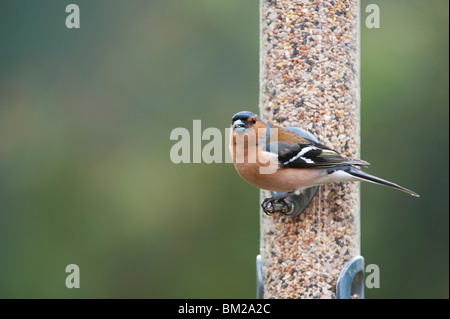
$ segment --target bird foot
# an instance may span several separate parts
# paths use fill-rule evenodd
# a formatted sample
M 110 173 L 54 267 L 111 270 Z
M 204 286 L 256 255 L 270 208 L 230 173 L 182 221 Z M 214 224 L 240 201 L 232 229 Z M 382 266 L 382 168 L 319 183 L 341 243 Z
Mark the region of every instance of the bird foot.
M 265 198 L 261 204 L 261 206 L 263 210 L 266 215 L 270 215 L 274 213 L 280 213 L 284 215 L 286 215 L 290 213 L 292 209 L 292 204 L 286 202 L 284 198 L 270 197 L 272 198 Z

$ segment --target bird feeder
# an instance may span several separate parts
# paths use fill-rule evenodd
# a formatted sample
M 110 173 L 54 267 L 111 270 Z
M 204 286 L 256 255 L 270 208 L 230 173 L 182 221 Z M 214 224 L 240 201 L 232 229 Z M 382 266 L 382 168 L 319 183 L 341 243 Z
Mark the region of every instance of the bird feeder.
M 298 127 L 310 132 L 322 143 L 348 157 L 359 158 L 360 137 L 359 34 L 359 0 L 330 1 L 316 0 L 260 0 L 260 112 L 262 119 L 271 125 L 282 127 Z M 261 211 L 260 225 L 261 233 L 258 261 L 258 297 L 266 298 L 363 298 L 363 260 L 360 254 L 360 215 L 359 184 L 350 183 L 334 183 L 319 187 L 311 195 L 311 201 L 304 204 L 306 208 L 291 216 L 276 213 L 268 216 Z M 273 196 L 270 192 L 261 191 L 261 199 Z

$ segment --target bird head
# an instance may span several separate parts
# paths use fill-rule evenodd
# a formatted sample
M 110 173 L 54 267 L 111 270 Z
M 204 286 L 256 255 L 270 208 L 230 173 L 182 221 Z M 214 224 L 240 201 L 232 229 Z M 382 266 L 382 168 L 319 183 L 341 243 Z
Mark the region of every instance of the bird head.
M 262 122 L 256 114 L 248 111 L 243 111 L 236 114 L 232 117 L 232 127 L 233 133 L 243 133 L 245 132 L 249 134 L 254 131 L 258 131 L 258 129 L 265 129 L 266 125 Z
M 232 117 L 231 133 L 233 142 L 236 143 L 236 138 L 240 139 L 245 138 L 245 142 L 254 143 L 257 145 L 263 144 L 267 139 L 266 135 L 268 131 L 269 126 L 264 123 L 256 114 L 248 111 L 243 111 L 236 114 Z

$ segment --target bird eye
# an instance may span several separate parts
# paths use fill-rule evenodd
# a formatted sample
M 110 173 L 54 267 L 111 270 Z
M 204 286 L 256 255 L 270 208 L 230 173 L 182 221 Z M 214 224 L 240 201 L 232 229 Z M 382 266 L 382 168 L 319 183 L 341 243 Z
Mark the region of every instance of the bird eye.
M 251 121 L 252 124 L 255 124 L 256 123 L 256 119 L 254 117 Z

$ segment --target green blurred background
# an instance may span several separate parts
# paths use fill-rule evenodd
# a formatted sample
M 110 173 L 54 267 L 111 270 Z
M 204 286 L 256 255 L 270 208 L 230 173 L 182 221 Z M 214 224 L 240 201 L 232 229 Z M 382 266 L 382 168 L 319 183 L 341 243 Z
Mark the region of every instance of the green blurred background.
M 239 178 L 231 164 L 173 164 L 169 158 L 171 130 L 178 127 L 192 128 L 192 119 L 202 119 L 202 127 L 226 128 L 233 113 L 242 110 L 258 111 L 259 33 L 259 1 L 226 0 L 36 1 L 0 1 L 0 298 L 252 298 L 256 296 L 255 263 L 259 242 L 259 192 Z M 448 195 L 449 187 L 448 0 L 362 1 L 362 20 L 366 4 L 377 3 L 381 10 L 381 29 L 367 29 L 362 22 L 361 60 L 362 64 L 362 157 L 373 164 L 368 172 L 393 180 L 422 194 L 420 200 L 389 189 L 367 184 L 362 186 L 362 252 L 367 264 L 378 264 L 381 271 L 381 289 L 366 289 L 366 298 L 449 298 Z M 79 4 L 81 12 L 81 29 L 71 31 L 65 27 L 65 6 L 70 3 Z M 81 289 L 65 288 L 65 267 L 73 262 L 81 268 Z

